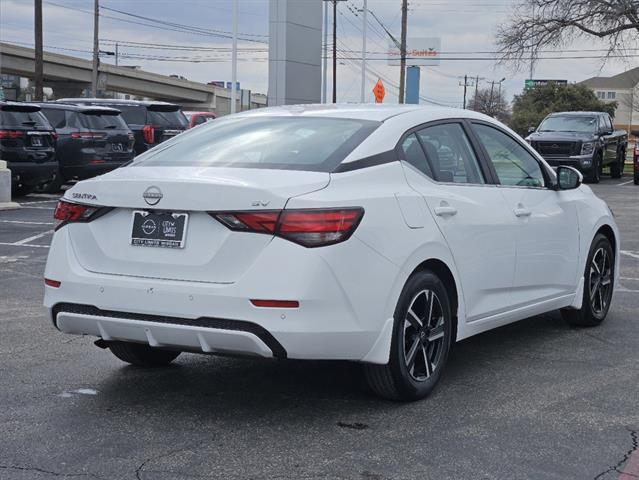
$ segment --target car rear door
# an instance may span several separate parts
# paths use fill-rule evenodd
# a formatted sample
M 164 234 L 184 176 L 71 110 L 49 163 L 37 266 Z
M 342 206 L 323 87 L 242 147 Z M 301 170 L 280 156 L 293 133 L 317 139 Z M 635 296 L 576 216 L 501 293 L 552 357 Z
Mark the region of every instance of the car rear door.
M 461 280 L 467 314 L 467 321 L 472 322 L 508 310 L 512 304 L 511 293 L 515 271 L 515 232 L 517 225 L 504 203 L 503 198 L 480 162 L 477 154 L 468 137 L 465 124 L 459 121 L 432 124 L 408 132 L 398 146 L 398 154 L 402 160 L 408 183 L 425 198 L 427 206 L 450 248 Z
M 545 168 L 516 137 L 492 124 L 473 121 L 473 127 L 491 167 L 499 182 L 499 191 L 502 195 L 511 218 L 516 221 L 517 257 L 513 293 L 513 299 L 516 306 L 524 306 L 574 293 L 576 288 L 577 270 L 579 251 L 579 233 L 577 209 L 572 199 L 572 191 L 556 191 L 550 187 L 550 178 Z

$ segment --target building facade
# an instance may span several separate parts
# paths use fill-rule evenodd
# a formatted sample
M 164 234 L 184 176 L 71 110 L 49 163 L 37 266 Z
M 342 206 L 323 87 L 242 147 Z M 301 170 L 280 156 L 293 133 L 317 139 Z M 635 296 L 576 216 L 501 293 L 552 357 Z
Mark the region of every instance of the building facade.
M 637 67 L 617 75 L 609 77 L 592 77 L 580 83 L 590 87 L 595 93 L 599 99 L 605 102 L 617 102 L 618 106 L 616 110 L 614 119 L 615 127 L 627 130 L 639 129 L 639 67 Z

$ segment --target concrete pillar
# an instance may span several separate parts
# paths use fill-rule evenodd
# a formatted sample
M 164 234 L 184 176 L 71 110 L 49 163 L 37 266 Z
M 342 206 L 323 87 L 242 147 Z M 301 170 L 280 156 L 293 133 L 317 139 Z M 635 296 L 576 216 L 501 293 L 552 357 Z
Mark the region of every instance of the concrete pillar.
M 319 103 L 321 99 L 321 57 L 322 35 L 322 1 L 278 0 L 270 0 L 269 21 L 269 75 L 268 106 L 307 103 Z
M 11 171 L 6 168 L 6 162 L 1 160 L 0 161 L 0 210 L 4 210 L 20 208 L 20 205 L 16 203 L 11 201 Z

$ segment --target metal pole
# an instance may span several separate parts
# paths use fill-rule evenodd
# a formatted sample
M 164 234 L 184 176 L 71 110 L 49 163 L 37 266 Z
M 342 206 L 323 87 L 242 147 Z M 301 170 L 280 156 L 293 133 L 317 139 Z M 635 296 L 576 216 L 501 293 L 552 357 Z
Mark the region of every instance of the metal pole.
M 491 81 L 491 87 L 489 104 L 490 113 L 489 113 L 492 117 L 493 113 L 493 102 L 494 84 L 496 83 L 495 81 Z
M 473 104 L 473 108 L 476 112 L 477 111 L 478 93 L 479 76 L 476 77 L 475 86 L 475 92 Z
M 328 3 L 324 0 L 324 18 L 323 27 L 324 31 L 323 52 L 322 65 L 323 63 L 322 76 L 322 95 L 321 99 L 322 103 L 327 103 L 327 72 L 328 40 Z
M 466 105 L 467 87 L 468 86 L 467 79 L 467 75 L 465 75 L 464 78 L 464 86 L 463 105 L 463 109 L 466 109 Z
M 238 19 L 238 0 L 233 0 L 233 17 L 232 21 L 233 25 L 232 42 L 232 74 L 231 97 L 231 104 L 230 113 L 232 114 L 236 112 L 236 97 L 237 67 L 237 41 Z
M 98 32 L 99 26 L 99 0 L 94 0 L 94 30 L 93 53 L 92 76 L 92 96 L 97 98 L 98 94 L 98 79 L 99 57 L 99 36 Z
M 333 0 L 333 67 L 332 78 L 333 82 L 332 103 L 337 103 L 337 47 L 337 33 L 336 29 L 337 25 L 337 0 Z
M 401 22 L 401 44 L 400 55 L 401 55 L 400 68 L 399 101 L 400 105 L 404 103 L 405 89 L 406 52 L 407 28 L 407 20 L 408 0 L 402 0 L 402 4 L 401 11 L 402 15 Z
M 35 16 L 34 20 L 35 34 L 35 89 L 34 96 L 36 101 L 43 101 L 43 41 L 42 18 L 42 0 L 35 0 L 34 4 Z
M 365 104 L 365 96 L 366 74 L 366 59 L 367 27 L 367 0 L 363 0 L 363 25 L 362 56 L 361 79 L 361 89 L 360 102 Z
M 119 46 L 117 42 L 116 41 L 115 48 L 115 66 L 118 67 L 119 65 Z

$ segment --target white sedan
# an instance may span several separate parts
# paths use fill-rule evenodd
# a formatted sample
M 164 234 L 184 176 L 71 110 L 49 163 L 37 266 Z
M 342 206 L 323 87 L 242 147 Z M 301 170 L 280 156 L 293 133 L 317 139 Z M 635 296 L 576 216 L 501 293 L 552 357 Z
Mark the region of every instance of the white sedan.
M 227 353 L 298 359 L 335 359 L 361 362 L 371 390 L 387 398 L 409 400 L 426 396 L 440 379 L 453 342 L 531 316 L 559 309 L 570 325 L 593 326 L 605 320 L 619 273 L 619 233 L 610 209 L 581 182 L 581 174 L 567 166 L 555 172 L 520 137 L 495 120 L 471 111 L 413 106 L 345 105 L 315 105 L 263 109 L 231 116 L 197 127 L 137 157 L 130 165 L 76 185 L 65 193 L 54 213 L 58 221 L 45 272 L 45 303 L 57 328 L 63 332 L 97 336 L 96 345 L 109 349 L 120 359 L 138 366 L 166 365 L 182 352 Z

